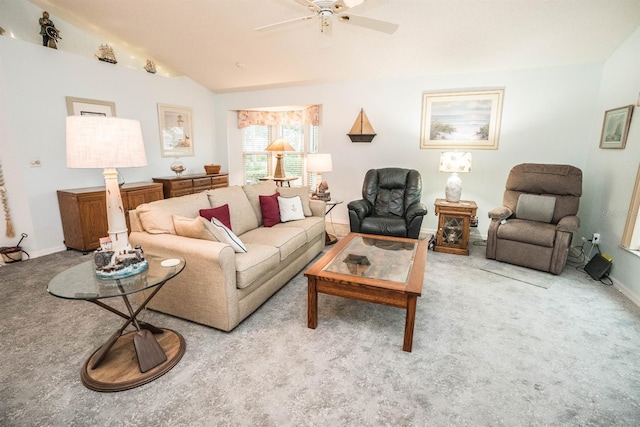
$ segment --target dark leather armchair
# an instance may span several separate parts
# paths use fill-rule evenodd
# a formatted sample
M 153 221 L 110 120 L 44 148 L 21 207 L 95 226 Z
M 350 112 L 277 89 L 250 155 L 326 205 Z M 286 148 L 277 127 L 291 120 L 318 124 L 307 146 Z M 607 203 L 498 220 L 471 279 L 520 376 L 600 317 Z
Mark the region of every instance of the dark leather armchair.
M 492 259 L 556 274 L 560 274 L 565 266 L 573 234 L 579 227 L 580 221 L 577 215 L 582 189 L 582 171 L 574 166 L 566 165 L 525 163 L 513 167 L 509 174 L 503 198 L 503 206 L 492 209 L 488 214 L 491 220 L 488 231 L 486 253 L 486 257 Z
M 362 189 L 362 199 L 350 202 L 348 206 L 350 225 L 351 232 L 402 237 L 418 239 L 423 218 L 427 211 L 426 206 L 420 202 L 422 188 L 421 175 L 417 170 L 398 168 L 384 168 L 380 169 L 371 169 L 366 173 Z

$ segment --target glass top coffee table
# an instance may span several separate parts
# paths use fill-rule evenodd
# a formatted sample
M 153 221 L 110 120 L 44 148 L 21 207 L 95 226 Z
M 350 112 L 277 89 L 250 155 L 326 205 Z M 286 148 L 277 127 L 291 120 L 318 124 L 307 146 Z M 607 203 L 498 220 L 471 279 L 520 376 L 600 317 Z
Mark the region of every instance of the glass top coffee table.
M 316 329 L 318 321 L 317 294 L 321 293 L 333 295 L 406 309 L 406 315 L 403 350 L 411 353 L 417 300 L 422 291 L 428 241 L 355 233 L 351 233 L 303 273 L 308 279 L 308 328 Z
M 174 331 L 157 327 L 136 318 L 165 283 L 180 273 L 186 265 L 185 259 L 161 257 L 144 254 L 150 266 L 144 271 L 126 278 L 112 279 L 101 279 L 96 276 L 94 262 L 90 261 L 72 267 L 58 274 L 49 282 L 47 291 L 54 296 L 66 299 L 89 301 L 117 315 L 126 320 L 118 330 L 100 347 L 91 355 L 82 368 L 81 376 L 83 384 L 92 390 L 109 392 L 130 389 L 152 381 L 167 372 L 178 363 L 185 351 L 186 345 L 182 336 Z M 128 312 L 123 312 L 102 301 L 114 297 L 121 297 Z M 139 293 L 142 301 L 135 311 L 128 296 Z M 125 333 L 125 329 L 132 324 L 136 331 Z

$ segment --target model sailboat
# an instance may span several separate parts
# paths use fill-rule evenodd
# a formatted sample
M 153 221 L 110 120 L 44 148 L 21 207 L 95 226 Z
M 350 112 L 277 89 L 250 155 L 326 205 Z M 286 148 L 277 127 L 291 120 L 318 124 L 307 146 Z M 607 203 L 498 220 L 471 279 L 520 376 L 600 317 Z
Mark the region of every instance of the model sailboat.
M 101 45 L 98 51 L 95 55 L 100 61 L 106 62 L 114 64 L 118 64 L 117 63 L 113 49 L 109 46 L 110 45 L 105 44 Z
M 348 135 L 352 142 L 371 142 L 376 135 L 376 134 L 363 109 L 362 108 Z

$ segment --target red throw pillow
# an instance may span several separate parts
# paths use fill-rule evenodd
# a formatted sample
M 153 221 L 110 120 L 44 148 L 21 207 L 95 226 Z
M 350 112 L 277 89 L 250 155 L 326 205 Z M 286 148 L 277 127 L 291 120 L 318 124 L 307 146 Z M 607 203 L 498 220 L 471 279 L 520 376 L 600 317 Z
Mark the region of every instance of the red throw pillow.
M 277 197 L 279 196 L 279 192 L 269 196 L 264 196 L 260 195 L 259 198 L 263 222 L 264 227 L 271 227 L 281 222 L 280 219 L 280 214 L 278 202 Z
M 201 209 L 199 212 L 200 216 L 204 217 L 207 221 L 211 221 L 211 218 L 214 217 L 224 224 L 227 228 L 232 229 L 230 219 L 230 214 L 228 204 L 226 204 L 216 208 L 205 209 Z

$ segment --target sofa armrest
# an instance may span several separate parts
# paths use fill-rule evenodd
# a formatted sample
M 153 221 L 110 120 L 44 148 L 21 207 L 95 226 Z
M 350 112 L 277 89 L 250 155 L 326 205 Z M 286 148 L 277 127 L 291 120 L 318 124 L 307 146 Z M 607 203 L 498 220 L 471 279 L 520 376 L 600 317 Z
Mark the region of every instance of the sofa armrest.
M 352 201 L 348 203 L 348 210 L 354 213 L 360 221 L 372 213 L 372 205 L 366 200 L 362 199 L 358 200 Z
M 513 213 L 509 208 L 505 206 L 500 206 L 502 207 L 497 207 L 493 209 L 488 212 L 488 217 L 491 219 L 502 220 L 507 218 L 511 216 Z
M 141 246 L 145 253 L 169 257 L 183 257 L 186 261 L 186 266 L 183 272 L 170 281 L 150 302 L 149 307 L 176 316 L 224 330 L 231 330 L 239 321 L 239 308 L 236 284 L 236 254 L 230 245 L 214 241 L 196 239 L 170 234 L 151 234 L 144 232 L 132 232 L 129 237 L 132 244 Z
M 556 230 L 561 231 L 572 232 L 572 233 L 577 231 L 580 225 L 580 219 L 576 216 L 566 216 L 559 220 Z
M 325 216 L 326 208 L 326 202 L 322 200 L 312 199 L 311 199 L 309 204 L 312 214 L 312 216 L 317 217 L 323 217 Z

